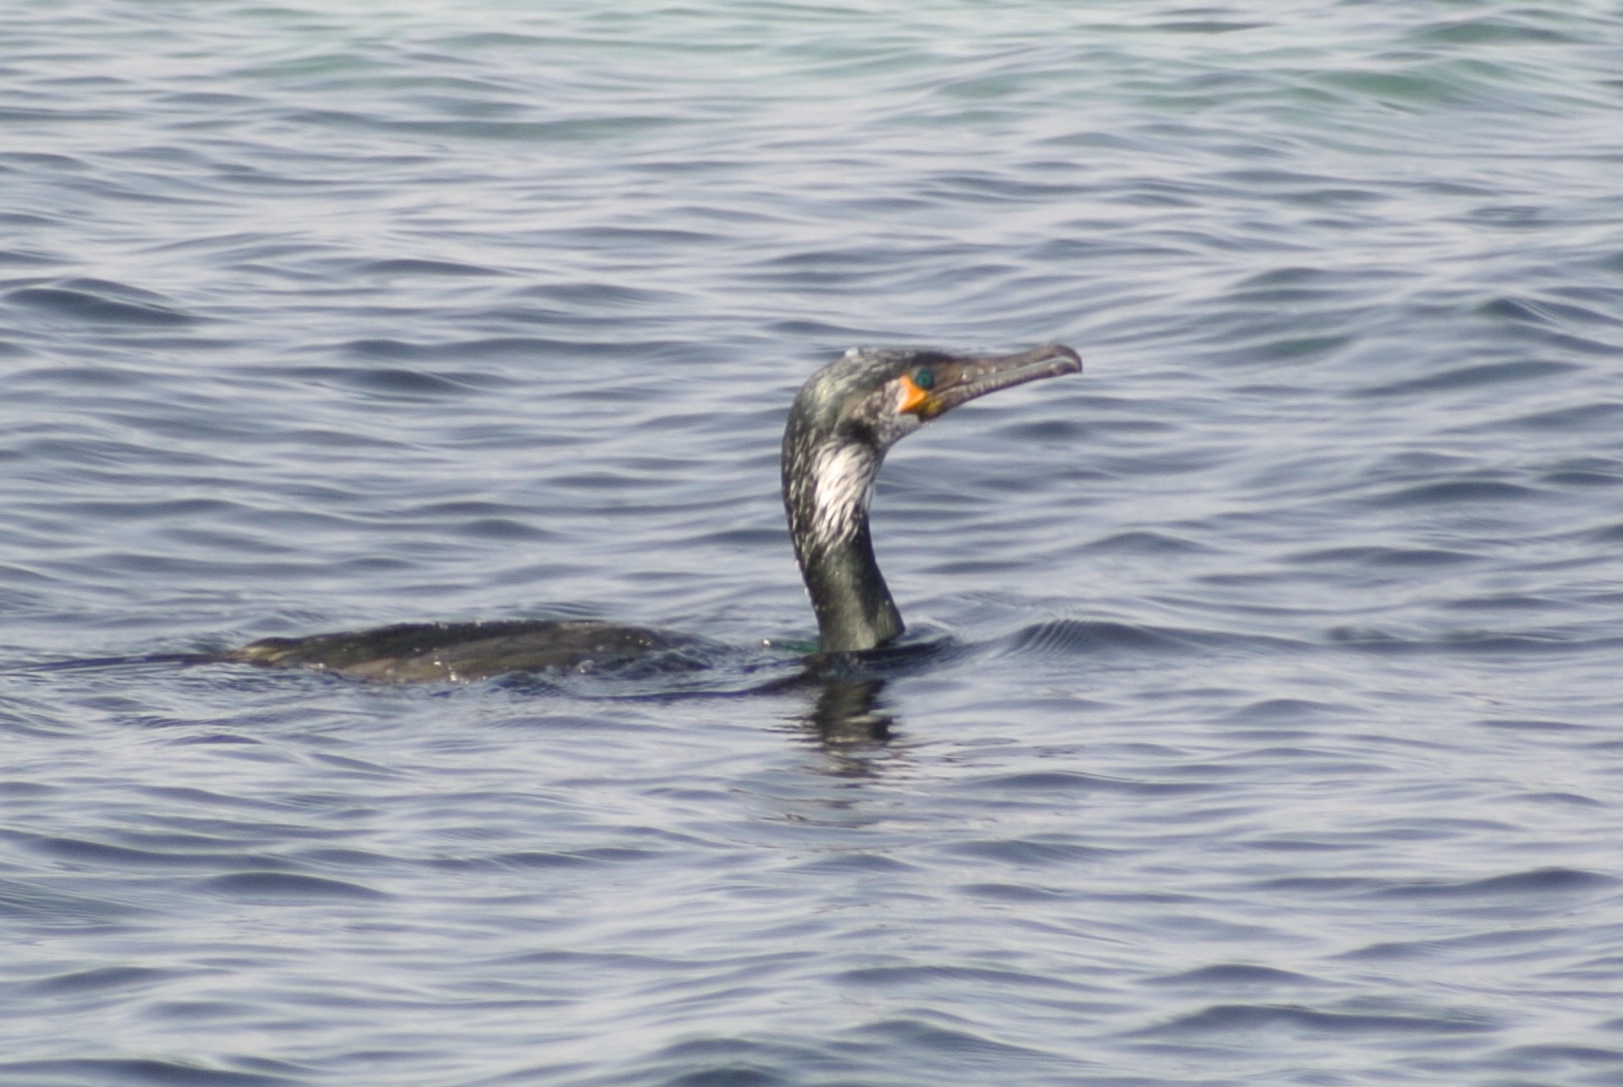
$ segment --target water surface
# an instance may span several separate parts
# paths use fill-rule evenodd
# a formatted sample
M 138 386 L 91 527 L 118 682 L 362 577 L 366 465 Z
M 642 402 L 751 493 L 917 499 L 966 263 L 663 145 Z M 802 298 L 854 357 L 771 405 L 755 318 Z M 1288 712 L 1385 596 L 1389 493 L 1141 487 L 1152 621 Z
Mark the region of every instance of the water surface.
M 1 1080 L 23 1084 L 703 1085 L 1616 1083 L 1623 1072 L 1623 688 L 1623 366 L 1623 18 L 1603 3 L 1039 4 L 850 5 L 333 5 L 70 0 L 0 13 L 0 727 Z M 880 560 L 921 652 L 840 682 L 798 684 L 794 645 L 814 635 L 776 498 L 778 437 L 791 393 L 814 368 L 854 342 L 1013 350 L 1052 340 L 1076 345 L 1089 371 L 977 402 L 894 452 L 874 512 Z M 602 615 L 702 635 L 723 647 L 706 671 L 392 688 L 232 666 L 45 667 L 400 620 Z

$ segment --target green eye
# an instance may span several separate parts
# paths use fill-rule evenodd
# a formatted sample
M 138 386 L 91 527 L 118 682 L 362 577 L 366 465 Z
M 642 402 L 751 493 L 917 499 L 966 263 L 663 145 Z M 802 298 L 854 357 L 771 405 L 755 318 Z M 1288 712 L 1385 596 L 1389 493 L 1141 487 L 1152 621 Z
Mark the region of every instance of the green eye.
M 934 375 L 932 370 L 928 368 L 922 368 L 914 373 L 912 380 L 917 387 L 923 390 L 927 390 L 931 389 L 934 383 Z

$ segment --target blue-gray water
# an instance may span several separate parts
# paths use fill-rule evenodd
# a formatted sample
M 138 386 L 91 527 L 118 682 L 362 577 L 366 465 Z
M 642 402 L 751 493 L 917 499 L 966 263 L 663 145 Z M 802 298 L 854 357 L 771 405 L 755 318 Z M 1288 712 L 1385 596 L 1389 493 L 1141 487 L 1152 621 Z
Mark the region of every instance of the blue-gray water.
M 849 4 L 350 4 L 65 0 L 0 8 L 0 1082 L 33 1085 L 681 1085 L 1618 1084 L 1623 1076 L 1623 13 L 1607 2 Z M 753 691 L 796 674 L 790 644 L 814 633 L 780 519 L 776 450 L 787 400 L 814 367 L 855 342 L 1016 349 L 1051 340 L 1078 347 L 1088 372 L 984 400 L 900 445 L 882 478 L 874 529 L 891 587 L 926 653 L 870 684 Z M 41 666 L 404 620 L 595 614 L 705 635 L 724 645 L 708 671 L 403 688 L 223 665 Z

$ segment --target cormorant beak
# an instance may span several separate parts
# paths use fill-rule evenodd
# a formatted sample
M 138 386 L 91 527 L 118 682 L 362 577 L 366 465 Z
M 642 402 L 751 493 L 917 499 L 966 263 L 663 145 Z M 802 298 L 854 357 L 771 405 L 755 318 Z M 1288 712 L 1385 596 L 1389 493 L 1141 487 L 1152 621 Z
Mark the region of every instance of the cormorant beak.
M 1066 345 L 1050 344 L 1023 353 L 1005 356 L 948 358 L 928 365 L 928 386 L 921 385 L 910 372 L 901 376 L 902 397 L 897 411 L 914 414 L 922 421 L 928 421 L 962 404 L 992 392 L 1036 380 L 1082 371 L 1082 360 L 1076 351 Z

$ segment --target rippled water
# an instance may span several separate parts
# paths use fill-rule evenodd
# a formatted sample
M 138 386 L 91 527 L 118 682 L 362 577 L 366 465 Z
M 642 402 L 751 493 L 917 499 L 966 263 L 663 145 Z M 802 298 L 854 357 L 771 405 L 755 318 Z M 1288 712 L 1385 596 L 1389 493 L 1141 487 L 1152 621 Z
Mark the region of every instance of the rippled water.
M 0 766 L 0 1080 L 15 1084 L 678 1085 L 1618 1083 L 1623 1073 L 1623 204 L 1623 18 L 1612 4 L 1415 3 L 870 5 L 282 4 L 68 0 L 0 9 Z M 814 634 L 776 498 L 777 444 L 789 396 L 813 368 L 853 342 L 1015 349 L 1050 340 L 1076 345 L 1089 371 L 982 401 L 901 445 L 882 478 L 874 534 L 916 646 L 863 677 L 799 684 L 792 646 Z M 723 645 L 705 671 L 391 688 L 233 666 L 70 662 L 206 651 L 260 637 L 406 620 L 601 615 L 701 634 Z

